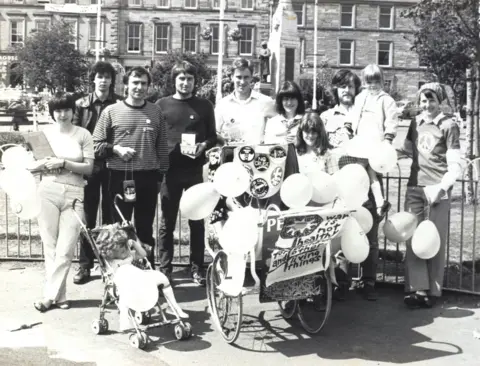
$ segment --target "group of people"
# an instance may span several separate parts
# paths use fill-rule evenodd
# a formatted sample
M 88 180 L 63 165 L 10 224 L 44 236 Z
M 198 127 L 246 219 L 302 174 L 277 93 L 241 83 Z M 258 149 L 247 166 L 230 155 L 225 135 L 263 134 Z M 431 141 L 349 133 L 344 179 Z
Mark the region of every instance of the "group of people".
M 113 201 L 118 194 L 124 198 L 117 203 L 124 217 L 130 221 L 133 213 L 135 230 L 153 269 L 155 242 L 153 232 L 153 224 L 159 192 L 162 215 L 158 242 L 159 254 L 159 269 L 172 285 L 173 234 L 183 191 L 202 182 L 206 155 L 213 147 L 230 143 L 256 145 L 264 143 L 288 145 L 292 162 L 291 172 L 307 173 L 319 169 L 332 174 L 341 167 L 333 158 L 332 149 L 340 147 L 355 135 L 367 137 L 370 141 L 393 141 L 398 123 L 395 101 L 383 90 L 383 72 L 377 65 L 369 65 L 362 71 L 362 80 L 350 70 L 338 70 L 332 81 L 336 106 L 320 114 L 306 109 L 299 85 L 291 81 L 284 82 L 274 100 L 252 89 L 253 66 L 248 59 L 238 58 L 232 64 L 233 92 L 219 101 L 215 107 L 205 99 L 195 96 L 196 68 L 187 61 L 180 61 L 173 67 L 171 75 L 176 93 L 152 103 L 145 100 L 152 76 L 143 67 L 133 67 L 124 77 L 126 100 L 114 93 L 116 71 L 108 62 L 98 62 L 92 67 L 91 80 L 95 88 L 91 94 L 76 101 L 66 94 L 56 94 L 49 103 L 50 112 L 56 124 L 44 130 L 56 156 L 46 160 L 44 177 L 39 188 L 42 205 L 39 221 L 40 233 L 45 249 L 46 284 L 44 298 L 34 304 L 38 311 L 45 311 L 54 306 L 69 308 L 66 296 L 66 280 L 80 231 L 80 225 L 72 214 L 71 204 L 75 198 L 84 200 L 76 209 L 83 210 L 87 227 L 95 228 L 98 208 L 101 204 L 104 225 L 119 222 L 121 218 L 114 208 Z M 406 304 L 411 307 L 430 307 L 441 292 L 451 188 L 458 176 L 460 167 L 459 128 L 451 118 L 441 112 L 440 105 L 446 97 L 443 87 L 435 82 L 423 85 L 417 99 L 423 112 L 411 123 L 405 143 L 400 153 L 413 159 L 407 193 L 405 209 L 418 215 L 420 221 L 425 217 L 425 207 L 430 207 L 429 217 L 436 225 L 442 240 L 440 252 L 428 261 L 418 259 L 409 248 L 406 259 Z M 370 168 L 367 161 L 364 165 L 369 174 L 371 187 L 366 207 L 373 215 L 375 224 L 368 234 L 370 252 L 363 266 L 362 289 L 367 300 L 377 300 L 375 287 L 378 252 L 378 225 L 391 206 L 383 197 L 382 177 Z M 205 283 L 204 272 L 205 228 L 203 220 L 190 221 L 190 259 L 192 280 L 201 286 Z M 94 257 L 89 242 L 82 239 L 79 268 L 73 279 L 77 285 L 90 280 Z M 182 154 L 181 144 L 184 134 L 195 135 L 195 153 L 193 157 Z M 344 298 L 349 285 L 348 275 L 339 280 L 339 297 Z M 338 266 L 346 271 L 347 264 Z M 224 199 L 226 213 L 229 209 Z

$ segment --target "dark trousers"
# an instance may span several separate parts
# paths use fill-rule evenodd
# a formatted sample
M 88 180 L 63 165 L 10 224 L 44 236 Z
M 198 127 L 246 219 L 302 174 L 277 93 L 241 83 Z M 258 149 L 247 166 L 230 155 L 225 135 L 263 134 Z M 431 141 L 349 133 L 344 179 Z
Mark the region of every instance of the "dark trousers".
M 153 236 L 153 224 L 157 206 L 158 188 L 158 175 L 157 171 L 133 171 L 133 179 L 135 182 L 136 198 L 136 202 L 125 202 L 122 200 L 117 200 L 118 207 L 127 221 L 131 221 L 133 212 L 134 212 L 134 225 L 138 239 L 144 244 L 148 245 L 151 249 L 148 256 L 149 261 L 154 269 L 154 256 L 155 240 Z M 117 194 L 124 196 L 124 189 L 123 182 L 127 179 L 132 180 L 132 173 L 128 172 L 128 178 L 125 177 L 125 171 L 109 170 L 109 189 L 112 202 Z M 116 209 L 113 209 L 114 222 L 121 222 L 121 218 Z
M 101 200 L 102 216 L 102 224 L 111 224 L 113 221 L 111 200 L 108 188 L 109 180 L 109 174 L 107 168 L 102 169 L 97 171 L 90 176 L 84 189 L 84 208 L 86 224 L 87 228 L 91 229 L 95 228 L 97 219 L 98 208 Z M 82 235 L 81 240 L 79 262 L 80 267 L 87 269 L 93 268 L 94 255 L 90 243 Z M 100 200 L 100 192 L 102 197 Z
M 161 200 L 162 218 L 159 233 L 159 250 L 160 270 L 166 274 L 171 274 L 172 270 L 172 262 L 174 254 L 174 250 L 173 235 L 176 223 L 180 202 L 183 192 L 194 185 L 203 182 L 202 171 L 194 172 L 172 171 L 167 173 L 161 187 Z M 192 272 L 200 270 L 204 263 L 205 239 L 205 233 L 204 220 L 189 221 L 190 233 L 190 262 Z

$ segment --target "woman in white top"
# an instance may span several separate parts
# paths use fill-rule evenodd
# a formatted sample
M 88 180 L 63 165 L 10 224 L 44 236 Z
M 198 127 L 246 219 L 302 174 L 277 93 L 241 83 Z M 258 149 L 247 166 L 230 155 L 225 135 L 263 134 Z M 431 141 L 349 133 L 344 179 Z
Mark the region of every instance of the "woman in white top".
M 81 226 L 73 212 L 72 204 L 75 199 L 83 200 L 85 183 L 84 176 L 92 173 L 94 156 L 92 135 L 85 129 L 72 124 L 75 102 L 73 96 L 57 92 L 49 102 L 49 112 L 56 124 L 43 130 L 55 156 L 42 159 L 36 168 L 43 170 L 42 179 L 38 188 L 38 192 L 41 202 L 41 211 L 38 217 L 39 232 L 44 248 L 46 281 L 43 300 L 34 303 L 35 308 L 41 312 L 48 311 L 53 305 L 66 310 L 69 306 L 66 297 L 66 280 L 72 261 L 80 232 Z M 74 209 L 83 217 L 83 204 L 79 201 Z
M 297 140 L 295 144 L 299 168 L 299 172 L 306 175 L 316 170 L 324 171 L 330 174 L 334 172 L 331 170 L 332 158 L 330 152 L 331 147 L 325 127 L 319 115 L 313 112 L 308 112 L 303 115 L 297 130 Z
M 270 144 L 278 143 L 279 144 L 295 143 L 297 131 L 302 117 L 305 112 L 305 106 L 300 88 L 294 81 L 285 81 L 276 97 L 276 110 L 278 114 L 267 121 L 265 129 L 265 143 Z

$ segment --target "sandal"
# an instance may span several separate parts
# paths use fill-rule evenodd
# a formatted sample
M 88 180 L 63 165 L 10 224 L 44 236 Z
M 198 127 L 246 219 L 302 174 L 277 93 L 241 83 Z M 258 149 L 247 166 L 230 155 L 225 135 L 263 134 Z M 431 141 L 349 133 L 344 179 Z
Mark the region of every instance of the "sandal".
M 50 309 L 50 307 L 48 307 L 42 302 L 35 302 L 34 305 L 35 309 L 40 312 L 43 313 L 44 313 Z
M 67 299 L 66 301 L 60 302 L 56 302 L 55 305 L 57 308 L 64 310 L 66 310 L 70 308 L 70 303 Z

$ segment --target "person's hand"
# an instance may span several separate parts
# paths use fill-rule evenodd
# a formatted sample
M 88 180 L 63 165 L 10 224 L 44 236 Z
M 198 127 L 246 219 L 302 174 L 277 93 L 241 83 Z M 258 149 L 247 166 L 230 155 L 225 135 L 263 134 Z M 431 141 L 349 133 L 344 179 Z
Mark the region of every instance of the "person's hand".
M 291 135 L 287 135 L 286 138 L 286 142 L 289 143 L 295 143 L 296 139 L 296 135 L 289 134 Z
M 199 157 L 200 156 L 205 153 L 206 147 L 206 143 L 204 142 L 200 143 L 197 143 L 196 146 L 195 158 Z
M 49 170 L 62 169 L 64 166 L 65 161 L 64 159 L 54 158 L 46 158 L 45 161 L 44 165 L 45 169 Z
M 113 148 L 113 152 L 122 159 L 122 160 L 127 162 L 128 161 L 132 159 L 136 152 L 135 150 L 129 147 L 124 147 L 120 145 L 115 145 Z
M 430 185 L 424 187 L 424 192 L 427 199 L 427 200 L 431 206 L 432 205 L 439 203 L 441 199 L 445 196 L 446 192 L 438 185 Z

